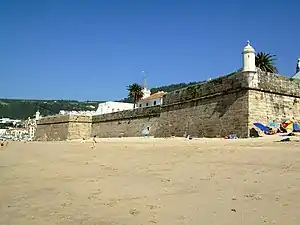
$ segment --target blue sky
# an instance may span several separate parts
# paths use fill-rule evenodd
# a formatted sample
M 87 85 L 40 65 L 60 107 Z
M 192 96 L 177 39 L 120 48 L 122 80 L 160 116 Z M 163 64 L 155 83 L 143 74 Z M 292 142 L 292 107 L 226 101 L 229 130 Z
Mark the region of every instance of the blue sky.
M 298 41 L 300 34 L 298 15 L 300 7 L 300 1 L 242 0 L 206 0 L 200 1 L 182 0 L 48 0 L 0 0 L 0 77 L 1 81 L 0 98 L 51 99 L 100 100 L 116 100 L 127 96 L 126 86 L 134 82 L 142 83 L 142 70 L 148 71 L 148 86 L 153 87 L 175 83 L 205 80 L 229 73 L 241 67 L 241 52 L 248 39 L 256 50 L 276 54 L 278 59 L 277 64 L 280 73 L 289 76 L 295 72 L 297 58 L 300 58 L 300 46 Z

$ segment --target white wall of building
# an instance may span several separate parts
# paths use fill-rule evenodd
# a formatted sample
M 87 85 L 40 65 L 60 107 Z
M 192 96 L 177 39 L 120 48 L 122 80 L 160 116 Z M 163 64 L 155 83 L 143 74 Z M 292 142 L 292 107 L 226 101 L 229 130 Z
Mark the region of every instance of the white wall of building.
M 147 100 L 143 100 L 137 103 L 137 108 L 151 107 L 152 106 L 161 105 L 163 100 L 162 98 L 154 98 L 156 99 Z
M 166 93 L 167 92 L 159 91 L 161 92 L 157 92 L 151 95 L 146 98 L 141 99 L 138 103 L 137 101 L 136 107 L 139 108 L 150 107 L 158 105 L 162 105 L 163 103 L 163 97 Z
M 108 101 L 110 102 L 100 103 L 97 110 L 96 111 L 95 115 L 98 115 L 110 113 L 121 111 L 128 110 L 132 110 L 134 105 L 135 104 L 130 103 L 116 102 Z

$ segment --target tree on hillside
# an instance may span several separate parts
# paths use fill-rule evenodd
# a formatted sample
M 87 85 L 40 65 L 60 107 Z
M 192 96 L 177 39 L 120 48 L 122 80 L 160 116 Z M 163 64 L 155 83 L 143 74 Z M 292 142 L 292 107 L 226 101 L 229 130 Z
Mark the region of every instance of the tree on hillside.
M 132 99 L 133 99 L 134 107 L 135 108 L 137 102 L 142 98 L 144 94 L 143 91 L 143 87 L 140 85 L 136 83 L 134 83 L 130 85 L 127 87 L 128 93 L 128 97 Z
M 276 60 L 276 55 L 272 55 L 268 53 L 267 53 L 260 52 L 256 54 L 255 61 L 256 67 L 260 68 L 261 70 L 265 72 L 276 73 L 278 72 L 276 65 L 275 67 L 275 62 L 277 59 Z

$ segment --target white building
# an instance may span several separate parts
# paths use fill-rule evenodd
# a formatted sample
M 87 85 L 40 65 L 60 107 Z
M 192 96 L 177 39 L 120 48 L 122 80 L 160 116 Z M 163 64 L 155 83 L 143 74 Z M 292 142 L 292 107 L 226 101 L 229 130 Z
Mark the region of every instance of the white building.
M 22 136 L 29 134 L 28 133 L 27 129 L 23 128 L 9 128 L 11 129 L 7 129 L 6 133 L 17 139 L 22 139 Z
M 8 118 L 0 118 L 0 123 L 11 123 L 15 125 L 15 124 L 20 123 L 21 123 L 21 120 L 17 120 Z
M 161 105 L 163 102 L 163 96 L 167 93 L 162 91 L 160 92 L 158 92 L 151 95 L 145 98 L 142 98 L 137 104 L 137 108 L 151 107 L 152 106 Z
M 130 103 L 118 102 L 116 102 L 109 101 L 104 103 L 99 103 L 98 108 L 95 113 L 95 115 L 98 115 L 110 113 L 121 111 L 128 110 L 132 110 L 134 105 L 135 104 Z

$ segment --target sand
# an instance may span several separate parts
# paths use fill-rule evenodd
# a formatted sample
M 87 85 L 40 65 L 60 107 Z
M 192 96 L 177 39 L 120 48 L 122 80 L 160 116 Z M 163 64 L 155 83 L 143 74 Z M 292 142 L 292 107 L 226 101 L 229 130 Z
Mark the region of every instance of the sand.
M 93 150 L 91 141 L 82 144 L 78 141 L 69 142 L 11 143 L 6 147 L 0 149 L 0 225 L 16 224 L 29 225 L 79 224 L 108 225 L 119 224 L 142 225 L 151 224 L 174 225 L 180 224 L 199 225 L 238 225 L 271 224 L 300 225 L 300 142 L 298 137 L 290 137 L 294 141 L 282 143 L 274 142 L 282 137 L 276 136 L 245 140 L 228 140 L 210 139 L 186 140 L 177 138 L 163 139 L 140 138 L 122 139 L 100 139 Z

